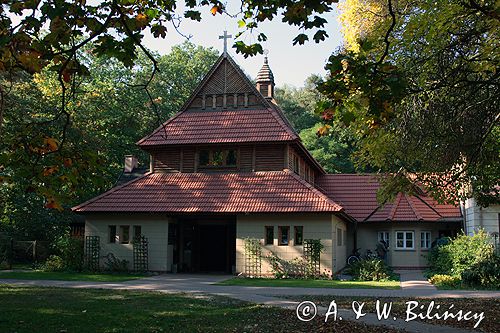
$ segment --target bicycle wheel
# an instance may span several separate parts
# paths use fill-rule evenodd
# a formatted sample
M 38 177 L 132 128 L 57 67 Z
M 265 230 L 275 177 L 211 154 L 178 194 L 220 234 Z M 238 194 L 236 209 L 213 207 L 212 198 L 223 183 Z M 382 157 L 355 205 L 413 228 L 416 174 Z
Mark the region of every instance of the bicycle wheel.
M 352 255 L 349 258 L 348 256 L 347 263 L 349 265 L 351 265 L 361 260 L 360 259 L 360 258 L 356 256 Z

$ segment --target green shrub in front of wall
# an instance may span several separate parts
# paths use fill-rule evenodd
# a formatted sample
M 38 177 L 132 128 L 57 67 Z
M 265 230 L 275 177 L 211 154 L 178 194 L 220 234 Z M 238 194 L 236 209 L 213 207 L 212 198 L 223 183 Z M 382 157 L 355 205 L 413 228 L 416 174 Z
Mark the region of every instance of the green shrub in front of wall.
M 437 274 L 432 276 L 429 280 L 429 282 L 438 287 L 443 287 L 456 288 L 460 287 L 461 283 L 460 277 L 442 274 Z
M 500 256 L 493 252 L 490 256 L 486 257 L 483 256 L 481 260 L 476 262 L 469 268 L 463 271 L 461 274 L 462 281 L 465 286 L 478 287 L 497 289 L 500 289 Z
M 372 259 L 360 260 L 348 266 L 347 271 L 348 274 L 352 275 L 355 280 L 366 281 L 386 281 L 394 279 L 394 274 L 391 268 L 382 260 L 377 258 Z
M 41 267 L 42 270 L 48 272 L 56 272 L 65 271 L 65 264 L 63 260 L 60 256 L 54 255 L 50 255 L 45 262 Z
M 495 288 L 500 288 L 500 256 L 496 253 L 491 237 L 484 230 L 480 230 L 469 236 L 462 234 L 447 243 L 433 247 L 428 256 L 428 260 L 430 268 L 428 274 L 432 283 L 433 277 L 437 275 L 447 275 L 459 280 L 463 286 L 472 287 Z
M 53 243 L 54 252 L 62 259 L 65 271 L 79 272 L 83 270 L 84 264 L 84 241 L 80 238 L 72 237 L 68 234 L 60 237 Z

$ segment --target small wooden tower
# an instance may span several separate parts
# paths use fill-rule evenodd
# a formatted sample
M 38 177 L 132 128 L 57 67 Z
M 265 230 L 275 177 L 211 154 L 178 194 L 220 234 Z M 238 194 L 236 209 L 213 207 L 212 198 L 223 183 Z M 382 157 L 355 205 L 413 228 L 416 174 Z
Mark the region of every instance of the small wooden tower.
M 274 99 L 274 86 L 275 86 L 273 74 L 269 66 L 268 61 L 267 54 L 264 59 L 264 63 L 262 67 L 258 73 L 256 79 L 256 87 L 259 92 L 267 99 Z

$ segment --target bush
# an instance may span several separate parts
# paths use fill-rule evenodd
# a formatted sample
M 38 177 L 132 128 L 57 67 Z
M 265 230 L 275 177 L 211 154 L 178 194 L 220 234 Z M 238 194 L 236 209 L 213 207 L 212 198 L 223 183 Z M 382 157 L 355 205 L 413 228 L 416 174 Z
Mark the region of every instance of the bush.
M 128 267 L 129 261 L 125 260 L 121 260 L 115 257 L 113 253 L 107 253 L 109 254 L 105 256 L 105 266 L 107 271 L 114 272 L 128 272 Z
M 366 281 L 385 281 L 390 280 L 393 275 L 391 268 L 381 259 L 373 258 L 375 259 L 371 259 L 361 260 L 356 262 L 348 266 L 347 270 L 348 274 L 352 275 L 355 280 Z
M 494 248 L 491 237 L 485 231 L 481 230 L 470 236 L 463 234 L 445 244 L 436 246 L 431 250 L 428 256 L 430 268 L 429 275 L 432 283 L 434 276 L 438 275 L 453 276 L 454 279 L 459 279 L 463 285 L 470 287 L 500 288 L 500 259 Z
M 84 243 L 83 239 L 79 238 L 72 237 L 68 234 L 67 234 L 57 239 L 52 245 L 53 250 L 60 257 L 63 262 L 64 266 L 64 270 L 70 271 L 74 271 L 79 272 L 83 270 L 84 264 Z
M 10 268 L 10 266 L 8 262 L 6 261 L 0 261 L 0 270 L 6 270 Z
M 439 245 L 434 246 L 429 252 L 427 256 L 429 268 L 428 276 L 432 276 L 438 274 L 445 275 L 451 273 L 453 265 L 452 262 L 452 254 L 450 250 L 449 243 L 444 244 L 439 242 L 436 243 Z
M 437 274 L 432 276 L 429 280 L 429 282 L 439 287 L 447 287 L 456 288 L 460 286 L 461 282 L 461 280 L 459 276 L 454 276 L 442 274 Z
M 51 272 L 64 271 L 66 267 L 64 262 L 62 258 L 56 255 L 52 255 L 48 257 L 48 258 L 42 266 L 41 269 L 45 271 Z
M 489 288 L 500 289 L 500 256 L 494 253 L 492 255 L 482 260 L 477 262 L 467 269 L 462 272 L 461 276 L 463 284 L 467 286 L 475 287 L 479 286 L 485 288 Z
M 323 273 L 318 273 L 315 268 L 306 259 L 302 257 L 298 257 L 291 260 L 286 260 L 281 258 L 274 254 L 269 255 L 264 257 L 271 265 L 271 269 L 275 278 L 280 279 L 286 279 L 290 278 L 301 279 L 331 279 L 331 272 L 325 269 Z

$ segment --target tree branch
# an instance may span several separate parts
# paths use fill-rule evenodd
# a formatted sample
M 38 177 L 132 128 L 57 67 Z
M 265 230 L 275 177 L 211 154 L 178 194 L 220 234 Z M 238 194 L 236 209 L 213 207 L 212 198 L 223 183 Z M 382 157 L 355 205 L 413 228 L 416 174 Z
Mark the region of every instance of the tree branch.
M 386 33 L 384 37 L 385 48 L 383 53 L 377 63 L 377 67 L 382 64 L 385 59 L 388 55 L 390 46 L 390 43 L 389 38 L 393 31 L 396 25 L 396 16 L 394 12 L 392 4 L 392 0 L 388 0 L 388 6 L 389 14 L 391 17 L 391 23 L 389 28 L 386 32 Z

